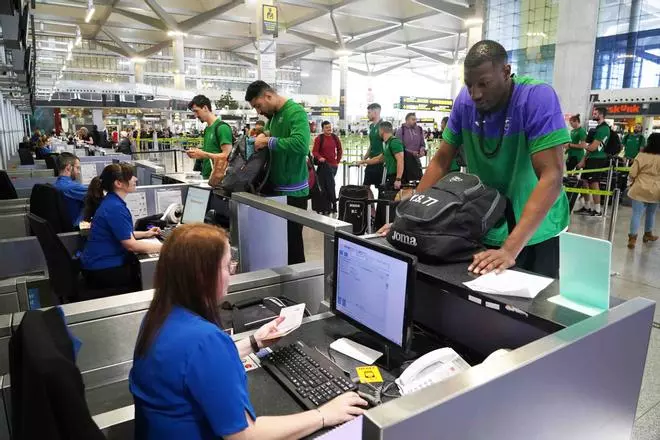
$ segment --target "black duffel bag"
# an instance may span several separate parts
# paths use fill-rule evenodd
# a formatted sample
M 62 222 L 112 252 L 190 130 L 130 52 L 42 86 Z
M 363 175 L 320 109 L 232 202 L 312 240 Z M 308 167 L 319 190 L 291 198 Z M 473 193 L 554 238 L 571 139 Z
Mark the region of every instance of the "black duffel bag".
M 470 261 L 475 253 L 484 248 L 480 241 L 490 229 L 503 219 L 507 208 L 506 198 L 496 190 L 485 186 L 477 176 L 455 172 L 447 175 L 426 191 L 417 194 L 399 204 L 396 209 L 396 217 L 387 236 L 387 240 L 397 249 L 416 255 L 420 261 L 430 263 Z

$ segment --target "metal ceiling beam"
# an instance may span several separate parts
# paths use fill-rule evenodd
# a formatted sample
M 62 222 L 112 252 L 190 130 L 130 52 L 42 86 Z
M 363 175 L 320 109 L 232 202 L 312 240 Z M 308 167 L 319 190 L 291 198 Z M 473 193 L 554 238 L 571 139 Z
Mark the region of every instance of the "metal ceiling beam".
M 158 19 L 152 17 L 118 8 L 114 8 L 113 11 L 114 12 L 144 24 L 160 30 L 166 31 L 167 27 L 164 22 Z
M 246 62 L 252 65 L 257 65 L 258 63 L 256 59 L 252 58 L 251 57 L 240 53 L 234 52 L 232 54 L 241 60 Z
M 302 7 L 319 10 L 323 11 L 330 12 L 331 7 L 327 5 L 315 3 L 304 0 L 277 0 L 275 3 L 276 5 L 283 4 Z
M 286 32 L 292 34 L 312 43 L 335 51 L 340 49 L 340 45 L 335 42 L 326 39 L 320 38 L 310 34 L 293 29 L 290 29 Z
M 422 56 L 438 62 L 445 64 L 450 65 L 454 64 L 454 59 L 450 58 L 438 55 L 438 54 L 417 48 L 411 46 L 407 46 L 408 50 L 414 53 L 416 53 Z
M 405 24 L 431 17 L 438 15 L 438 11 L 429 11 L 401 20 Z
M 344 0 L 337 4 L 330 6 L 328 10 L 320 10 L 301 18 L 294 21 L 286 24 L 287 29 L 303 24 L 316 19 L 325 15 L 333 11 L 337 11 L 344 7 L 361 0 Z
M 442 13 L 445 13 L 461 19 L 465 20 L 474 15 L 474 8 L 463 6 L 443 0 L 412 0 L 416 3 Z
M 371 76 L 379 76 L 386 73 L 404 66 L 410 63 L 410 61 L 403 61 L 380 70 L 374 71 L 371 72 Z
M 387 23 L 394 24 L 400 24 L 401 20 L 394 18 L 376 14 L 370 13 L 366 13 L 358 11 L 352 10 L 347 11 L 343 10 L 338 10 L 340 11 L 336 11 L 336 14 L 343 15 L 360 18 Z
M 299 59 L 308 55 L 314 53 L 315 49 L 311 48 L 312 49 L 306 49 L 286 55 L 277 60 L 277 66 L 278 68 L 287 64 L 297 59 Z
M 132 57 L 138 56 L 135 50 L 129 45 L 122 40 L 111 32 L 106 29 L 102 29 L 103 33 L 104 33 L 120 48 L 125 52 L 129 54 Z
M 180 31 L 177 21 L 159 5 L 156 0 L 144 0 L 147 5 L 166 25 L 169 30 L 176 31 Z
M 191 30 L 197 26 L 201 25 L 232 9 L 244 4 L 244 0 L 234 0 L 229 3 L 219 6 L 204 12 L 178 23 L 179 29 L 184 32 Z
M 345 46 L 351 50 L 355 50 L 363 46 L 375 41 L 379 40 L 379 39 L 392 34 L 398 31 L 402 28 L 402 25 L 397 25 L 388 29 L 380 31 L 365 37 L 352 41 Z
M 106 48 L 106 49 L 123 56 L 129 58 L 132 56 L 128 53 L 122 49 L 116 46 L 102 42 L 103 41 L 94 40 L 95 43 L 100 46 Z
M 113 0 L 110 6 L 106 8 L 104 13 L 98 21 L 99 22 L 96 27 L 94 31 L 89 38 L 94 39 L 98 34 L 101 30 L 102 27 L 107 21 L 112 12 L 112 10 L 119 2 L 119 0 Z
M 141 51 L 138 54 L 138 56 L 146 58 L 154 54 L 171 45 L 171 40 L 168 39 L 161 42 Z
M 438 35 L 430 37 L 425 37 L 410 41 L 406 42 L 405 44 L 409 46 L 418 44 L 422 44 L 448 38 L 455 38 L 457 34 L 456 35 L 452 34 L 450 35 Z M 447 50 L 450 51 L 451 53 L 451 50 Z
M 338 42 L 341 49 L 345 49 L 345 44 L 343 36 L 336 22 L 336 20 L 334 16 L 334 12 L 330 12 L 330 17 L 335 33 Z

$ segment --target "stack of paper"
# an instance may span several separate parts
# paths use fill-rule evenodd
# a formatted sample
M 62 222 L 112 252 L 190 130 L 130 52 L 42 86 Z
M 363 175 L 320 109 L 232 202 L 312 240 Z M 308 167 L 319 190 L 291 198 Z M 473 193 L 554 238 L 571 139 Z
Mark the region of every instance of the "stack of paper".
M 468 287 L 473 290 L 490 294 L 520 297 L 533 299 L 544 289 L 552 283 L 553 279 L 512 270 L 506 270 L 499 274 L 491 272 L 474 280 L 463 283 Z

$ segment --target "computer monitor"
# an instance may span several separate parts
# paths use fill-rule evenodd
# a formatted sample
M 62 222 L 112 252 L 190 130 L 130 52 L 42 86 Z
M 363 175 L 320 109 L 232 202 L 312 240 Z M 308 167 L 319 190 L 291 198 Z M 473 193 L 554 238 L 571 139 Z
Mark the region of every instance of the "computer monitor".
M 197 223 L 203 223 L 207 210 L 211 191 L 210 188 L 204 188 L 191 186 L 189 187 L 185 201 L 183 213 L 181 221 L 182 224 Z
M 385 340 L 405 350 L 409 348 L 411 340 L 411 322 L 413 293 L 416 280 L 416 258 L 386 246 L 343 232 L 336 232 L 335 237 L 335 275 L 333 296 L 331 306 L 334 313 L 369 334 Z
M 150 178 L 150 184 L 153 185 L 162 185 L 163 183 L 163 181 L 162 176 L 154 174 L 152 174 Z

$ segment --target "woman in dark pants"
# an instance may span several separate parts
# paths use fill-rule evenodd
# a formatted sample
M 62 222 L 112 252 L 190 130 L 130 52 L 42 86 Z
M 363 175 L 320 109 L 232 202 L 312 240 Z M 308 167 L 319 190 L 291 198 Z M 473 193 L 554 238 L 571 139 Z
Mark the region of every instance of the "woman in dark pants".
M 140 289 L 140 284 L 131 263 L 131 253 L 158 253 L 161 247 L 161 243 L 142 242 L 138 239 L 154 237 L 161 233 L 157 227 L 146 231 L 134 232 L 132 217 L 124 199 L 130 193 L 135 191 L 137 179 L 130 164 L 122 164 L 107 165 L 100 176 L 94 178 L 90 183 L 85 204 L 84 219 L 93 223 L 81 257 L 83 273 L 88 287 L 94 289 L 116 288 L 118 293 L 124 293 Z

